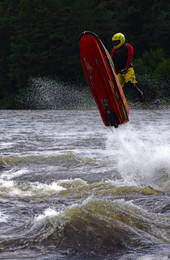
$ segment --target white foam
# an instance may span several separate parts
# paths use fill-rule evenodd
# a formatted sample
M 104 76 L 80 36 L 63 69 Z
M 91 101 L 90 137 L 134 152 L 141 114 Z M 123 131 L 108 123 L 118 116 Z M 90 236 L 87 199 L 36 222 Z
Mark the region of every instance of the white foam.
M 59 185 L 58 183 L 54 182 L 50 184 L 46 184 L 37 182 L 33 183 L 27 182 L 21 182 L 21 184 L 20 186 L 20 182 L 11 180 L 10 181 L 4 180 L 0 180 L 0 190 L 4 191 L 3 192 L 3 194 L 5 194 L 9 196 L 13 196 L 25 198 L 32 197 L 41 197 L 55 194 L 55 195 L 66 189 L 66 188 Z
M 7 223 L 8 221 L 8 216 L 1 212 L 0 213 L 0 223 Z
M 25 168 L 18 170 L 15 168 L 13 169 L 8 170 L 10 171 L 4 171 L 6 172 L 1 175 L 1 177 L 2 179 L 11 180 L 11 179 L 16 177 L 21 176 L 24 174 L 26 174 L 30 171 L 26 168 Z
M 59 216 L 60 212 L 59 210 L 59 212 L 53 209 L 49 208 L 47 209 L 45 209 L 44 213 L 39 215 L 40 216 L 35 217 L 35 222 L 45 222 L 45 221 L 47 218 L 50 219 L 54 218 L 58 216 Z
M 144 129 L 135 128 L 128 124 L 113 131 L 108 135 L 108 139 L 106 144 L 106 148 L 110 155 L 116 163 L 117 170 L 123 179 L 116 181 L 117 184 L 130 185 L 135 185 L 135 182 L 137 185 L 144 184 L 151 184 L 158 181 L 158 175 L 160 175 L 160 179 L 165 178 L 167 182 L 170 177 L 170 154 L 169 135 L 164 132 L 162 136 L 158 130 L 151 126 L 146 127 Z

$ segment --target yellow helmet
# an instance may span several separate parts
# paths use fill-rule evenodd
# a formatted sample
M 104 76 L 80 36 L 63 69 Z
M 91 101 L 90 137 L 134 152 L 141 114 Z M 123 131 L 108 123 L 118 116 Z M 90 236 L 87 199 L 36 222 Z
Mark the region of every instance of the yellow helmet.
M 125 36 L 121 33 L 117 33 L 113 35 L 112 40 L 114 42 L 118 41 L 119 42 L 115 45 L 114 46 L 115 49 L 119 49 L 125 42 Z

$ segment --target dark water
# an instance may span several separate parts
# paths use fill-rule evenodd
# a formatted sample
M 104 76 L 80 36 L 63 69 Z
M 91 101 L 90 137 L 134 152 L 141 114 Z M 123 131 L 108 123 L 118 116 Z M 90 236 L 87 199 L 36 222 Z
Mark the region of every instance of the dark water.
M 0 259 L 78 259 L 83 260 L 88 259 L 155 260 L 165 260 L 170 259 L 170 110 L 130 110 L 130 122 L 116 129 L 103 126 L 98 110 L 66 110 L 64 111 L 0 111 L 0 139 L 1 143 L 0 150 L 1 154 L 0 161 Z

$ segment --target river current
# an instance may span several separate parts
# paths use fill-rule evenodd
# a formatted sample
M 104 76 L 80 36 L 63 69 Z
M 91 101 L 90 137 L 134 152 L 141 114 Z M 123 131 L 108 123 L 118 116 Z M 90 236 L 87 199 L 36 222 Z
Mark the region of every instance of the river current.
M 98 111 L 99 110 L 58 110 L 14 111 L 0 110 L 0 117 L 0 253 L 0 259 L 41 259 L 84 260 L 88 259 L 105 260 L 113 259 L 120 260 L 165 260 L 170 259 L 170 110 L 166 109 L 148 110 L 130 110 L 130 118 L 129 122 L 117 128 L 104 126 Z

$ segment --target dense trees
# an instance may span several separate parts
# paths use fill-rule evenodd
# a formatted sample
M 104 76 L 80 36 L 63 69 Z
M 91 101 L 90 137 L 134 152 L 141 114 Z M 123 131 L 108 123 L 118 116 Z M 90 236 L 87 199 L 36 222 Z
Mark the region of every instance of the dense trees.
M 127 41 L 133 45 L 135 49 L 135 59 L 137 73 L 141 75 L 142 73 L 156 75 L 160 74 L 160 77 L 168 78 L 170 73 L 168 72 L 169 56 L 169 34 L 170 22 L 168 10 L 169 5 L 168 0 L 145 0 L 141 1 L 131 0 L 118 1 L 114 0 L 53 0 L 0 0 L 0 92 L 1 100 L 9 96 L 20 92 L 28 86 L 29 79 L 33 77 L 47 77 L 55 79 L 78 81 L 83 75 L 79 55 L 79 46 L 78 41 L 80 33 L 85 30 L 90 30 L 97 33 L 109 51 L 111 51 L 112 45 L 111 38 L 113 34 L 120 31 L 126 35 Z

